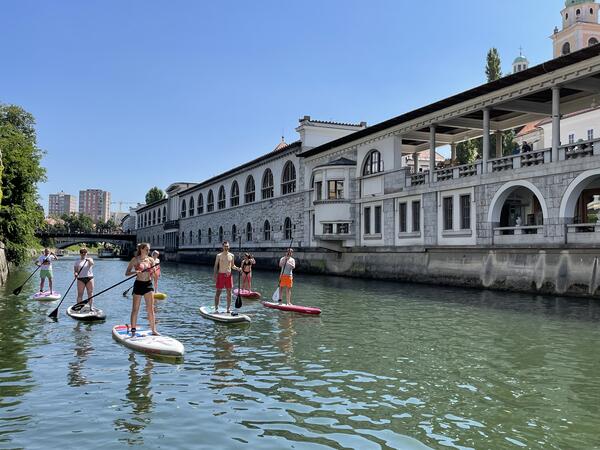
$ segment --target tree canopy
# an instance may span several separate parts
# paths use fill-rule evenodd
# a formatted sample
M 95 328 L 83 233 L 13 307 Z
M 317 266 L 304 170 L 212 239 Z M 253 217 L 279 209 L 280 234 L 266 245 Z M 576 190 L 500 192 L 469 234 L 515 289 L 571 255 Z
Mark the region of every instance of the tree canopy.
M 3 170 L 1 176 L 1 183 L 3 194 L 3 199 L 0 205 L 0 239 L 5 243 L 8 260 L 17 264 L 26 260 L 28 248 L 34 245 L 36 241 L 34 234 L 36 229 L 42 225 L 44 217 L 38 206 L 37 183 L 45 179 L 45 170 L 40 163 L 43 153 L 36 145 L 35 120 L 33 116 L 18 106 L 0 104 L 0 151 L 3 161 Z
M 165 197 L 165 193 L 159 188 L 155 186 L 150 189 L 146 194 L 145 198 L 146 204 L 150 204 L 164 199 Z
M 501 68 L 501 62 L 499 54 L 497 49 L 494 47 L 488 51 L 486 61 L 485 73 L 487 78 L 487 82 L 491 82 L 497 80 L 502 77 Z

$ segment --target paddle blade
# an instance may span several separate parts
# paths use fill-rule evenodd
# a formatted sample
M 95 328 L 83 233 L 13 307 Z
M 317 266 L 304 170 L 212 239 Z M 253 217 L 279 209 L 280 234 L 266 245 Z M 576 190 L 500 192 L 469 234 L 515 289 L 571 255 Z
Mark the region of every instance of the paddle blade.
M 48 317 L 54 320 L 56 320 L 58 315 L 58 308 L 57 306 L 49 315 L 48 313 Z
M 15 295 L 19 295 L 21 293 L 23 286 L 21 286 L 17 287 L 17 288 L 13 290 L 13 294 Z
M 235 302 L 235 308 L 239 309 L 240 308 L 242 307 L 242 301 L 241 296 L 238 295 Z
M 121 294 L 125 297 L 129 296 L 128 295 L 128 293 L 131 288 L 129 288 Z
M 279 300 L 279 288 L 277 288 L 274 292 L 272 296 L 272 301 L 274 302 L 278 302 Z

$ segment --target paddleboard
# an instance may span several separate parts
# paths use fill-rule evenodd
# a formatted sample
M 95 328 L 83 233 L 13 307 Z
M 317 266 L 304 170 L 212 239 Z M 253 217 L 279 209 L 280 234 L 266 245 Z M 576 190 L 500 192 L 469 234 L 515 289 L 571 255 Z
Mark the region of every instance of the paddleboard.
M 165 300 L 167 298 L 167 294 L 166 293 L 156 292 L 154 294 L 154 299 L 159 300 Z
M 61 298 L 61 294 L 55 291 L 46 291 L 42 292 L 38 292 L 32 296 L 32 299 L 40 301 L 53 301 L 57 300 Z
M 138 328 L 134 336 L 131 335 L 126 325 L 115 325 L 112 330 L 112 334 L 113 338 L 127 347 L 143 353 L 165 356 L 180 357 L 184 355 L 184 348 L 183 344 L 173 338 L 166 336 L 158 336 L 152 335 L 150 330 Z
M 306 314 L 310 314 L 317 315 L 321 313 L 321 309 L 315 307 L 311 307 L 296 305 L 288 305 L 284 303 L 271 302 L 263 301 L 262 303 L 264 307 L 270 308 Z
M 204 317 L 211 320 L 218 322 L 225 323 L 234 323 L 251 322 L 250 317 L 244 314 L 231 315 L 231 314 L 222 311 L 215 313 L 213 308 L 204 306 L 200 308 L 200 314 Z
M 91 310 L 88 305 L 83 306 L 82 308 L 78 308 L 77 305 L 71 305 L 67 310 L 67 315 L 77 320 L 86 321 L 102 321 L 106 319 L 106 314 L 100 309 L 93 306 Z
M 242 289 L 238 290 L 236 287 L 233 291 L 233 294 L 237 296 L 239 291 L 239 296 L 243 298 L 252 299 L 260 299 L 262 295 L 258 292 L 245 289 Z

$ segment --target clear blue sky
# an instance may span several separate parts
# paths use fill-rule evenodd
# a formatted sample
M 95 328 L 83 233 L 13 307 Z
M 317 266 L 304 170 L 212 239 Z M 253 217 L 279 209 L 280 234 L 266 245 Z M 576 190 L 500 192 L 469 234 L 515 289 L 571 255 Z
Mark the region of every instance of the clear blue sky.
M 551 32 L 559 22 L 564 0 L 411 0 L 307 0 L 300 2 L 276 0 L 247 1 L 65 0 L 3 0 L 1 16 L 0 102 L 19 104 L 36 116 L 40 147 L 47 152 L 43 160 L 49 180 L 39 187 L 42 205 L 47 208 L 47 194 L 61 190 L 75 194 L 84 187 L 110 190 L 114 201 L 142 201 L 147 190 L 154 185 L 164 188 L 173 181 L 200 181 L 271 150 L 278 143 L 282 130 L 288 142 L 298 139 L 294 129 L 303 114 L 322 120 L 367 121 L 370 125 L 483 83 L 485 54 L 492 45 L 499 49 L 505 73 L 521 47 L 533 65 L 552 58 Z

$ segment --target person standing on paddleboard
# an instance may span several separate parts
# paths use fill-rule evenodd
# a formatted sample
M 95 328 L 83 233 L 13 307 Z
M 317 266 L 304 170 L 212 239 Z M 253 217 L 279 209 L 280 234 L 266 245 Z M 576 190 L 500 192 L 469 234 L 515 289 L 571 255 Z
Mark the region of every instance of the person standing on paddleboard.
M 156 325 L 155 321 L 152 276 L 150 272 L 154 266 L 154 260 L 149 256 L 150 246 L 148 243 L 140 243 L 137 247 L 136 255 L 132 259 L 129 264 L 126 271 L 126 276 L 137 275 L 133 288 L 133 299 L 131 315 L 131 333 L 134 337 L 137 326 L 137 318 L 140 306 L 142 295 L 145 301 L 149 324 L 151 330 L 154 335 L 159 335 L 156 329 Z
M 224 241 L 222 245 L 222 252 L 216 256 L 214 267 L 214 278 L 216 285 L 216 290 L 214 303 L 215 313 L 217 313 L 219 305 L 221 293 L 224 288 L 226 290 L 227 304 L 227 313 L 231 313 L 231 291 L 233 287 L 233 283 L 232 270 L 241 271 L 239 267 L 235 266 L 235 258 L 233 254 L 229 252 L 230 245 L 228 241 Z
M 45 279 L 48 278 L 50 292 L 53 293 L 53 278 L 52 261 L 57 260 L 56 255 L 47 248 L 45 248 L 43 255 L 40 256 L 36 262 L 36 266 L 40 266 L 40 292 L 44 292 L 44 287 Z
M 159 264 L 160 264 L 159 253 L 157 250 L 153 250 L 151 254 L 151 258 L 153 259 L 154 263 L 154 268 L 150 270 L 154 284 L 154 291 L 157 292 L 158 290 L 158 280 L 160 276 L 161 272 L 159 271 L 161 270 Z
M 251 291 L 252 289 L 251 284 L 252 286 L 252 267 L 257 263 L 250 253 L 245 253 L 244 257 L 241 263 L 242 275 L 242 290 L 247 289 L 245 290 Z
M 87 295 L 88 299 L 93 296 L 94 281 L 93 280 L 93 268 L 94 263 L 93 258 L 87 257 L 89 251 L 85 248 L 81 248 L 79 252 L 80 254 L 80 260 L 74 263 L 74 275 L 77 280 L 77 303 L 81 303 L 83 300 L 83 296 L 84 290 L 87 290 Z M 91 311 L 92 305 L 93 300 L 89 300 L 89 307 Z
M 295 269 L 295 259 L 291 256 L 293 256 L 293 248 L 288 248 L 285 256 L 281 258 L 279 262 L 279 266 L 281 269 L 281 273 L 279 281 L 279 303 L 281 303 L 283 297 L 282 292 L 284 287 L 286 290 L 286 301 L 288 305 L 291 305 L 291 292 L 293 285 L 293 269 Z

